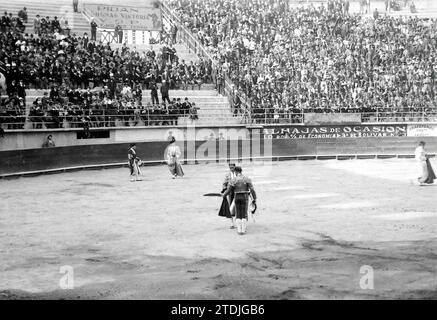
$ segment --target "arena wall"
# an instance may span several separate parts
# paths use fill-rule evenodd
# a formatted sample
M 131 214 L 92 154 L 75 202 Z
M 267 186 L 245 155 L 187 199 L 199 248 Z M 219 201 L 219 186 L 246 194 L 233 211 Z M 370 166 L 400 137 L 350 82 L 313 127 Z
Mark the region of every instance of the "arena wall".
M 77 139 L 77 134 L 83 134 L 82 130 L 7 132 L 4 138 L 0 138 L 0 176 L 20 174 L 29 174 L 53 170 L 70 170 L 87 167 L 88 168 L 127 165 L 127 151 L 131 142 L 136 142 L 139 157 L 148 165 L 164 163 L 169 131 L 177 138 L 183 154 L 183 160 L 188 163 L 226 161 L 230 159 L 237 160 L 265 160 L 346 158 L 400 156 L 412 156 L 419 140 L 427 141 L 427 149 L 432 155 L 437 151 L 437 137 L 433 135 L 434 125 L 415 124 L 410 127 L 403 124 L 385 124 L 385 125 L 329 126 L 290 126 L 278 125 L 247 127 L 175 128 L 142 128 L 126 130 L 120 129 L 111 129 L 108 138 L 98 139 Z M 41 148 L 40 146 L 47 134 L 52 134 L 58 146 L 51 148 Z M 150 134 L 145 138 L 146 133 Z
M 245 125 L 239 126 L 215 127 L 194 127 L 190 126 L 172 127 L 119 127 L 111 129 L 105 129 L 91 128 L 90 133 L 96 138 L 84 139 L 84 129 L 46 129 L 24 130 L 11 130 L 6 132 L 3 138 L 0 138 L 0 151 L 8 151 L 40 148 L 48 135 L 52 135 L 54 141 L 57 147 L 88 145 L 110 144 L 128 142 L 143 142 L 166 141 L 170 135 L 174 136 L 177 140 L 206 140 L 219 138 L 232 140 L 248 138 L 249 132 Z

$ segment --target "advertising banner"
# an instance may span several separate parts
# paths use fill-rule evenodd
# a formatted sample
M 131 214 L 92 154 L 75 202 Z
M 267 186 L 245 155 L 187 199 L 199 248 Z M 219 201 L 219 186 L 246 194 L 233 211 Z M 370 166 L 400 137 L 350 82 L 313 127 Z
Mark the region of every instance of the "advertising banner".
M 304 123 L 307 125 L 335 125 L 337 124 L 342 125 L 361 124 L 361 113 L 330 113 L 326 114 L 318 113 L 304 113 Z
M 437 125 L 433 124 L 411 124 L 413 125 L 408 125 L 407 132 L 407 136 L 412 137 L 437 137 Z
M 123 30 L 150 31 L 158 31 L 162 30 L 162 17 L 160 8 L 150 7 L 138 7 L 118 5 L 88 4 L 84 4 L 84 7 L 92 17 L 94 17 L 100 29 L 113 29 L 119 24 Z
M 278 126 L 264 127 L 263 132 L 265 139 L 297 139 L 314 138 L 318 139 L 341 138 L 354 138 L 377 137 L 403 137 L 407 136 L 407 125 L 396 125 L 340 125 L 318 126 Z

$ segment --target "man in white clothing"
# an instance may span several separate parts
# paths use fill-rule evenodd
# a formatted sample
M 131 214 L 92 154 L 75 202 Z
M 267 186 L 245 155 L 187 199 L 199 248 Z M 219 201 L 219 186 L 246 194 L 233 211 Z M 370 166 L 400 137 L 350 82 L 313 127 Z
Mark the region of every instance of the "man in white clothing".
M 427 158 L 426 153 L 424 148 L 425 146 L 425 142 L 421 141 L 418 146 L 415 150 L 415 160 L 417 161 L 418 165 L 418 173 L 419 177 L 416 182 L 420 185 L 422 185 L 428 177 L 428 173 L 427 164 L 426 162 Z

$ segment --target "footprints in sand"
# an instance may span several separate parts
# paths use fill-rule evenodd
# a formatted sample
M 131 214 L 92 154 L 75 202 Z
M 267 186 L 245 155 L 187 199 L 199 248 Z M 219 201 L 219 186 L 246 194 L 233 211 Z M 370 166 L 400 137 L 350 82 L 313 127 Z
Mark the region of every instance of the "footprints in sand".
M 319 208 L 332 209 L 347 209 L 364 208 L 378 207 L 378 202 L 366 201 L 362 201 L 360 202 L 354 202 L 338 203 L 318 206 Z
M 336 193 L 305 193 L 307 194 L 294 195 L 290 198 L 297 199 L 312 199 L 323 198 L 327 198 L 336 197 L 340 195 Z
M 437 220 L 437 212 L 400 212 L 402 213 L 387 214 L 375 216 L 376 218 L 380 219 L 397 221 L 398 220 L 410 220 L 426 218 L 436 218 Z

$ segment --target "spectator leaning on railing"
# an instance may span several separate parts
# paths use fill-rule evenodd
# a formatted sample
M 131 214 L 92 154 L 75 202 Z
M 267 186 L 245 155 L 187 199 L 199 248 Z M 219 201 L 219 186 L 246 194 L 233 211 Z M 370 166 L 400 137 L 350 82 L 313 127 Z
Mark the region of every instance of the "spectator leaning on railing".
M 36 99 L 30 108 L 28 119 L 33 129 L 50 128 L 84 128 L 88 134 L 91 127 L 131 126 L 142 125 L 177 125 L 179 117 L 189 117 L 193 120 L 197 120 L 195 105 L 186 98 L 183 102 L 178 98 L 166 103 L 152 105 L 149 101 L 144 107 L 142 103 L 142 90 L 140 86 L 131 88 L 126 84 L 121 91 L 117 91 L 115 98 L 111 98 L 109 87 L 98 89 L 73 89 L 65 87 L 57 88 L 53 87 L 49 93 L 45 92 L 43 97 Z M 5 100 L 0 109 L 0 123 L 7 124 L 7 129 L 22 129 L 24 124 L 25 116 L 21 116 L 24 109 L 21 99 L 15 102 L 16 97 Z

